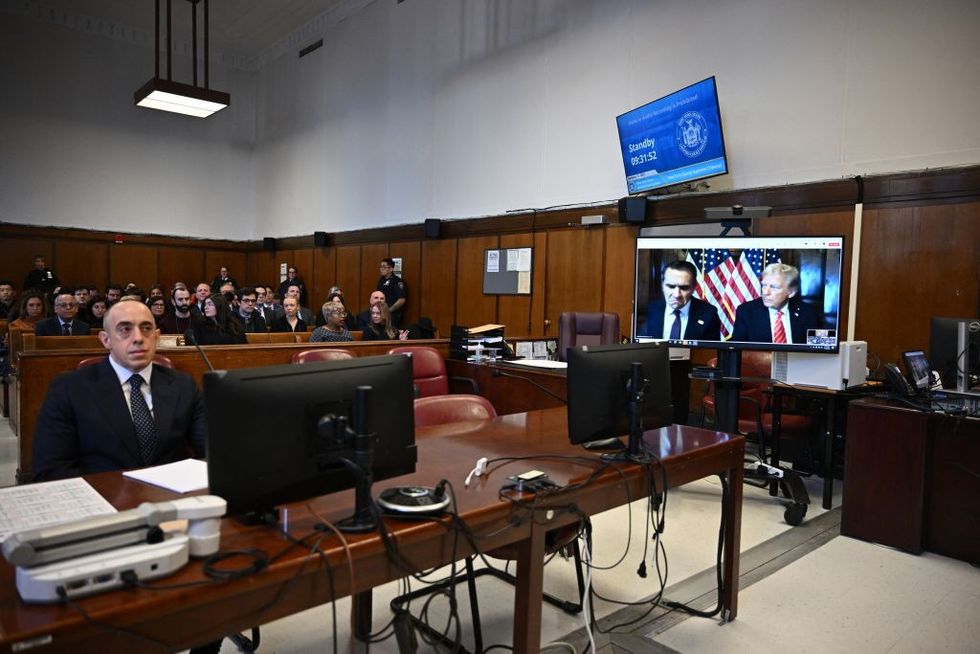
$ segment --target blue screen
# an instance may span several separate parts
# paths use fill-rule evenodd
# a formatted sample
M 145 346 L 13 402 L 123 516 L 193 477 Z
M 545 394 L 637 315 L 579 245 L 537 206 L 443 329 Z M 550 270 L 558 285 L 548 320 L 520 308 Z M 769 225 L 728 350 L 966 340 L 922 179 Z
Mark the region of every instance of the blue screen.
M 628 192 L 632 194 L 723 174 L 728 171 L 714 76 L 616 117 L 627 182 Z

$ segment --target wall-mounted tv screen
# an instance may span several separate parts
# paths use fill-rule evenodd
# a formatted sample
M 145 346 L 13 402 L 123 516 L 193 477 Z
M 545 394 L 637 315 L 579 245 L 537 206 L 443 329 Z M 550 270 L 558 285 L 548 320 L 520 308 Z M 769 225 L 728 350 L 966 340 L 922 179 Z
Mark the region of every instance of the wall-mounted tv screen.
M 635 194 L 727 173 L 728 169 L 715 78 L 711 77 L 616 117 L 629 194 Z
M 676 347 L 836 352 L 839 344 L 843 236 L 769 237 L 639 237 L 636 250 L 634 337 L 637 341 L 664 340 Z

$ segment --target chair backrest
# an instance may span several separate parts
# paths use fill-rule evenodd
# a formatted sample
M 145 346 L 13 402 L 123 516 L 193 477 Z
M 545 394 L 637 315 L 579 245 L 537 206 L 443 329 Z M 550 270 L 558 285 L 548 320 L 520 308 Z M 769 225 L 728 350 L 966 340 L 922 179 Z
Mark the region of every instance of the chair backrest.
M 300 364 L 314 362 L 356 358 L 357 354 L 351 350 L 342 348 L 319 348 L 317 349 L 306 350 L 295 353 L 292 357 L 291 363 Z
M 479 395 L 461 394 L 444 395 L 417 398 L 414 403 L 415 426 L 418 427 L 465 421 L 488 420 L 496 417 L 496 412 L 492 404 L 485 398 Z
M 567 348 L 585 345 L 604 345 L 615 344 L 620 341 L 620 327 L 618 314 L 606 312 L 564 312 L 560 314 L 558 332 L 558 350 L 559 360 L 565 361 Z
M 448 377 L 444 357 L 437 349 L 427 346 L 403 346 L 390 349 L 387 354 L 403 354 L 411 356 L 413 372 L 413 382 L 417 389 L 418 398 L 424 397 L 448 394 Z
M 82 359 L 76 366 L 76 370 L 84 368 L 88 366 L 96 364 L 105 361 L 108 355 L 101 355 Z M 155 354 L 153 361 L 154 363 L 163 367 L 173 369 L 174 367 L 172 360 L 165 356 L 160 354 Z

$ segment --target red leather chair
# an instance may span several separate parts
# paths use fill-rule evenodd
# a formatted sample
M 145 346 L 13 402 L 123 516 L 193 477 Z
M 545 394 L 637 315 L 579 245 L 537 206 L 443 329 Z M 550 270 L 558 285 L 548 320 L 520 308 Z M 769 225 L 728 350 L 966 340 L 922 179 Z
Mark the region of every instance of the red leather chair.
M 443 355 L 433 347 L 427 346 L 403 346 L 390 349 L 388 355 L 401 354 L 412 356 L 413 382 L 417 390 L 417 397 L 426 397 L 438 395 L 445 395 L 449 393 L 449 380 Z
M 743 382 L 740 392 L 740 396 L 737 431 L 744 434 L 756 434 L 759 442 L 760 454 L 764 462 L 774 465 L 779 463 L 769 461 L 767 442 L 771 445 L 773 425 L 773 415 L 770 403 L 770 384 L 765 382 Z M 810 436 L 814 433 L 815 425 L 813 418 L 808 415 L 799 415 L 782 411 L 780 417 L 780 434 L 781 438 L 803 442 L 808 448 Z M 741 376 L 768 379 L 771 375 L 771 352 L 742 351 Z M 702 425 L 706 415 L 713 415 L 715 406 L 714 395 L 714 384 L 709 382 L 702 403 Z M 717 359 L 710 359 L 708 365 L 713 366 L 717 365 Z
M 498 415 L 490 401 L 480 395 L 461 394 L 418 397 L 414 402 L 415 427 L 444 424 L 454 422 L 485 420 L 494 419 Z
M 561 361 L 565 361 L 567 348 L 585 345 L 606 345 L 620 343 L 620 323 L 618 313 L 572 312 L 562 312 L 559 317 L 558 336 L 558 356 Z
M 355 352 L 351 350 L 343 348 L 320 348 L 316 349 L 306 350 L 294 354 L 291 359 L 291 363 L 296 364 L 335 360 L 349 359 L 357 357 Z
M 106 360 L 108 355 L 101 355 L 80 360 L 76 366 L 76 370 L 84 368 L 90 365 L 96 364 Z M 156 354 L 153 360 L 154 363 L 163 367 L 173 369 L 174 365 L 170 359 L 164 355 Z

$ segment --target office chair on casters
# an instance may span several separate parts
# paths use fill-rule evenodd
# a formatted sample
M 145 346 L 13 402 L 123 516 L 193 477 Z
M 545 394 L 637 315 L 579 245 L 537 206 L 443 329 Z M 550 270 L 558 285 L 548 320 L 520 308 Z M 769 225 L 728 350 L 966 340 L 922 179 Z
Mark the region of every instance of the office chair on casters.
M 567 348 L 585 345 L 607 345 L 620 343 L 620 323 L 618 314 L 614 313 L 586 312 L 562 312 L 559 317 L 558 336 L 558 350 L 559 360 L 565 361 Z
M 748 460 L 744 475 L 745 483 L 761 488 L 771 487 L 773 496 L 777 486 L 789 501 L 785 506 L 784 519 L 790 525 L 797 526 L 803 522 L 810 499 L 799 472 L 782 467 L 779 461 L 773 460 L 773 453 L 770 448 L 774 431 L 774 415 L 771 409 L 771 388 L 769 382 L 742 382 L 739 393 L 738 417 L 736 431 L 747 436 L 756 435 L 759 462 Z M 779 423 L 780 437 L 803 442 L 809 448 L 809 438 L 815 428 L 811 416 L 781 413 Z M 771 375 L 771 352 L 743 351 L 741 377 L 769 379 Z M 709 382 L 702 402 L 701 421 L 703 427 L 708 413 L 713 414 L 715 408 L 714 383 Z M 708 360 L 708 366 L 717 366 L 717 359 Z
M 516 586 L 515 576 L 503 570 L 491 567 L 476 569 L 473 563 L 475 556 L 465 558 L 465 575 L 463 579 L 450 578 L 394 598 L 389 605 L 396 616 L 405 616 L 413 626 L 434 640 L 448 647 L 454 647 L 456 642 L 411 613 L 408 608 L 409 602 L 448 590 L 465 581 L 468 591 L 474 638 L 474 652 L 482 652 L 484 648 L 476 585 L 476 578 L 489 575 Z M 415 423 L 417 427 L 455 422 L 488 420 L 497 416 L 496 411 L 486 398 L 477 395 L 455 394 L 450 395 L 423 397 L 415 400 Z M 581 612 L 585 586 L 578 540 L 581 525 L 577 523 L 548 531 L 545 536 L 545 556 L 550 557 L 560 552 L 570 550 L 575 562 L 578 588 L 578 600 L 574 601 L 563 600 L 547 593 L 542 596 L 545 601 L 569 613 Z M 507 545 L 485 552 L 485 556 L 505 560 L 517 559 L 517 548 L 513 545 Z M 461 652 L 468 651 L 460 647 Z

